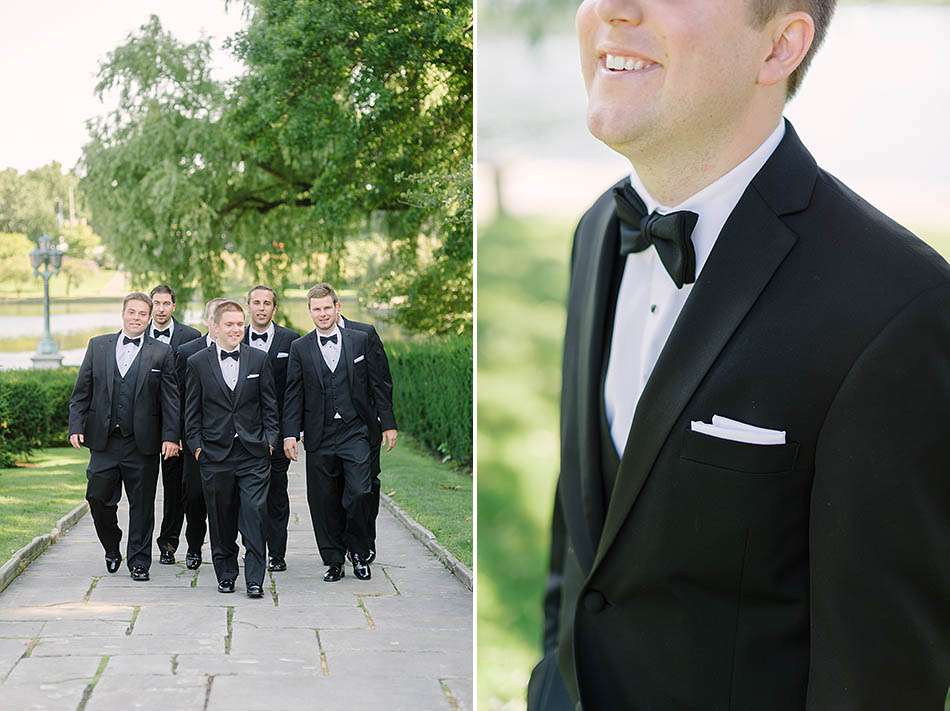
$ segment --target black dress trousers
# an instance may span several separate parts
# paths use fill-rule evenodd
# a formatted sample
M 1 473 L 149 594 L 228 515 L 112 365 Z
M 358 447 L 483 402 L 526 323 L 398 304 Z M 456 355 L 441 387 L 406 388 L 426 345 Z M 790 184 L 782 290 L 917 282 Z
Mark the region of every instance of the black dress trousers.
M 183 467 L 182 488 L 182 497 L 185 522 L 185 535 L 188 553 L 201 553 L 207 530 L 207 521 L 208 513 L 202 485 L 200 464 L 194 459 L 194 453 L 185 446 L 182 452 Z
M 180 536 L 184 520 L 183 481 L 183 457 L 179 456 L 161 461 L 161 474 L 163 490 L 163 511 L 159 535 L 157 539 L 157 543 L 160 551 L 166 550 L 175 553 L 179 545 Z
M 366 558 L 369 548 L 369 530 L 372 494 L 369 445 L 366 425 L 356 417 L 348 423 L 336 418 L 325 426 L 322 442 L 317 449 L 307 453 L 306 463 L 307 479 L 307 497 L 317 543 L 324 565 L 344 562 L 347 549 Z
M 118 525 L 117 510 L 123 484 L 129 503 L 129 533 L 125 559 L 130 569 L 134 566 L 150 567 L 154 524 L 154 501 L 157 482 L 159 459 L 157 455 L 145 455 L 139 451 L 133 435 L 123 436 L 117 428 L 108 438 L 105 450 L 92 450 L 87 472 L 87 488 L 86 493 L 97 534 L 106 554 L 118 555 L 122 532 Z
M 239 572 L 237 536 L 240 531 L 246 551 L 245 562 L 245 584 L 263 585 L 265 570 L 265 518 L 270 466 L 269 457 L 253 456 L 236 438 L 228 455 L 222 462 L 206 462 L 199 459 L 203 489 L 207 505 L 213 564 L 218 582 L 225 579 L 236 580 Z
M 287 542 L 290 507 L 288 492 L 288 469 L 291 461 L 284 455 L 282 448 L 276 448 L 270 459 L 270 482 L 268 490 L 266 522 L 265 526 L 268 555 L 273 558 L 280 559 L 285 558 Z

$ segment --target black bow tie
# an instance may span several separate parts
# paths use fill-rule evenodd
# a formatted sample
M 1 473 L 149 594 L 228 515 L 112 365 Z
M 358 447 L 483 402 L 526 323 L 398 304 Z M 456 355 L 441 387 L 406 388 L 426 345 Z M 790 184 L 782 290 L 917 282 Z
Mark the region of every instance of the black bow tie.
M 240 360 L 239 359 L 239 349 L 231 352 L 226 352 L 222 350 L 220 353 L 220 359 L 223 361 L 228 358 L 232 358 L 236 361 Z
M 614 189 L 616 209 L 620 222 L 620 256 L 624 258 L 628 254 L 645 250 L 652 244 L 656 249 L 661 261 L 678 288 L 695 282 L 695 253 L 691 238 L 691 233 L 699 217 L 695 212 L 679 211 L 662 215 L 656 212 L 646 215 L 646 206 L 629 183 L 623 186 Z
M 333 342 L 335 345 L 338 341 L 338 334 L 334 334 L 330 336 L 320 336 L 320 346 L 324 345 L 329 342 Z
M 141 337 L 134 338 L 130 338 L 124 335 L 122 345 L 134 344 L 135 346 L 139 346 L 141 341 Z
M 251 341 L 258 340 L 263 340 L 265 343 L 268 339 L 269 334 L 265 332 L 260 334 L 255 332 L 251 331 Z
M 162 331 L 157 330 L 153 328 L 153 337 L 157 339 L 157 338 L 161 336 L 170 337 L 171 333 L 169 328 Z

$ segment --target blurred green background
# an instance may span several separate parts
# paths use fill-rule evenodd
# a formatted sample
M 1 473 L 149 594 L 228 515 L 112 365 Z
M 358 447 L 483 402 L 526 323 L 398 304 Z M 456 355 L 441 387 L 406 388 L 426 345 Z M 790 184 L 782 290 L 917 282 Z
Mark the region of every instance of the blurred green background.
M 478 708 L 489 711 L 523 710 L 527 679 L 540 651 L 541 601 L 547 562 L 549 522 L 558 467 L 558 427 L 561 353 L 570 241 L 579 215 L 601 191 L 630 169 L 626 163 L 586 135 L 584 100 L 570 23 L 574 6 L 536 24 L 543 1 L 480 4 L 479 51 L 477 346 L 478 350 L 477 514 L 478 626 Z M 950 148 L 942 124 L 950 107 L 950 88 L 941 76 L 943 37 L 950 32 L 950 7 L 897 5 L 842 5 L 800 94 L 785 112 L 821 165 L 950 258 Z M 901 67 L 881 66 L 866 72 L 867 58 L 899 55 Z M 511 67 L 544 67 L 544 72 L 510 71 Z

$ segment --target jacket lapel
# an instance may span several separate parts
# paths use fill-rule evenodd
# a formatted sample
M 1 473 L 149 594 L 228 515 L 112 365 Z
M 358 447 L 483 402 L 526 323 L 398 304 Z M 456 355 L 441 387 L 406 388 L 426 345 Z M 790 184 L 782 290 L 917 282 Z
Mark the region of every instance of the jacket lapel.
M 105 363 L 106 371 L 105 378 L 110 404 L 112 399 L 114 380 L 114 374 L 117 367 L 115 353 L 116 345 L 120 334 L 114 334 L 104 341 L 105 352 Z
M 323 357 L 319 345 L 317 331 L 313 329 L 307 337 L 309 341 L 307 349 L 309 352 L 313 362 L 313 366 L 315 370 L 322 389 L 325 389 L 325 384 L 323 380 Z
M 207 358 L 214 377 L 221 389 L 226 401 L 233 405 L 232 392 L 228 387 L 224 379 L 220 364 L 220 358 L 218 354 L 216 345 L 213 343 L 205 350 L 209 352 Z
M 590 224 L 582 227 L 575 239 L 589 241 L 579 253 L 572 273 L 571 322 L 576 324 L 577 336 L 568 335 L 566 342 L 578 344 L 576 382 L 564 386 L 575 388 L 574 411 L 569 417 L 575 418 L 580 436 L 578 443 L 562 443 L 562 447 L 580 446 L 576 457 L 580 476 L 561 478 L 561 499 L 568 522 L 585 521 L 586 529 L 571 531 L 575 554 L 583 569 L 588 572 L 593 564 L 596 546 L 604 519 L 599 447 L 599 389 L 603 352 L 603 336 L 610 289 L 610 278 L 615 258 L 616 239 L 609 238 L 618 230 L 611 196 L 589 216 Z
M 715 246 L 674 327 L 638 402 L 604 524 L 593 567 L 600 564 L 630 513 L 673 426 L 709 369 L 796 242 L 798 237 L 777 216 L 805 209 L 810 198 L 816 175 L 816 164 L 787 123 L 785 138 L 742 197 L 724 226 Z
M 355 352 L 355 347 L 351 340 L 352 336 L 352 332 L 348 332 L 343 328 L 339 329 L 341 341 L 341 348 L 340 359 L 345 362 L 348 383 L 353 394 L 355 397 L 355 392 L 353 389 L 353 372 L 354 368 L 353 361 L 353 356 Z
M 237 382 L 233 394 L 233 399 L 232 404 L 236 407 L 240 401 L 240 394 L 250 366 L 249 364 L 250 356 L 249 352 L 250 346 L 245 346 L 242 342 L 239 346 L 240 357 L 239 355 L 239 368 Z
M 141 391 L 141 390 L 150 371 L 150 361 L 153 350 L 153 339 L 142 333 L 142 345 L 136 357 L 139 359 L 135 390 L 136 399 Z

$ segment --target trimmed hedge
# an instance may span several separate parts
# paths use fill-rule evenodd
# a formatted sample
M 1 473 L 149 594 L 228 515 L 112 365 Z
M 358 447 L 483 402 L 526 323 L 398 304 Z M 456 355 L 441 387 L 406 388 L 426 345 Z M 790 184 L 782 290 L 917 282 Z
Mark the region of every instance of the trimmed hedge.
M 7 467 L 29 455 L 34 449 L 65 445 L 68 435 L 68 403 L 77 375 L 77 367 L 52 370 L 35 370 L 29 369 L 0 371 L 0 466 Z
M 471 467 L 472 461 L 473 352 L 471 337 L 449 337 L 422 341 L 394 342 L 386 345 L 394 383 L 394 409 L 399 429 L 412 435 L 414 439 L 433 451 L 445 456 L 466 467 Z

